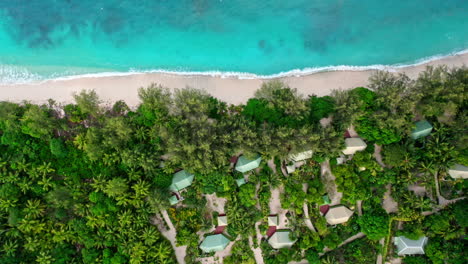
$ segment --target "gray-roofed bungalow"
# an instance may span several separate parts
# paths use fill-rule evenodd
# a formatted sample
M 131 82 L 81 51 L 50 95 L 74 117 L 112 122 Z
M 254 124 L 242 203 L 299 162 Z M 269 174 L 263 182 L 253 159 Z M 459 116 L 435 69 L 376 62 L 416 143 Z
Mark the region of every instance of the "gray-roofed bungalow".
M 401 237 L 395 237 L 394 242 L 397 248 L 397 251 L 398 255 L 408 255 L 421 254 L 425 254 L 424 250 L 424 246 L 426 245 L 428 240 L 426 236 L 421 237 L 417 240 L 415 240 L 409 239 L 403 236 L 399 236 Z
M 175 173 L 172 180 L 172 184 L 170 185 L 169 189 L 174 192 L 177 192 L 185 188 L 186 188 L 192 184 L 194 177 L 194 175 L 189 173 L 184 170 L 178 171 L 180 172 Z
M 254 159 L 250 160 L 243 155 L 241 156 L 240 156 L 236 164 L 235 169 L 240 172 L 243 173 L 255 169 L 259 166 L 262 159 L 260 155 L 257 155 Z
M 411 133 L 411 137 L 416 140 L 417 139 L 419 138 L 428 136 L 431 132 L 433 128 L 431 124 L 427 121 L 426 120 L 422 120 L 415 123 L 415 127 Z
M 296 241 L 291 239 L 290 236 L 291 231 L 289 230 L 281 230 L 277 231 L 269 238 L 268 243 L 275 249 L 288 248 L 292 246 Z

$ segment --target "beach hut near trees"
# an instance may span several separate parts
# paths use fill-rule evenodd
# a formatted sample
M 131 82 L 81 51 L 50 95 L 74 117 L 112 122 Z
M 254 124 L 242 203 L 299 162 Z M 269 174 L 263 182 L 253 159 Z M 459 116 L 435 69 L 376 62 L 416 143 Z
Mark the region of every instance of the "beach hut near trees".
M 342 152 L 346 155 L 352 155 L 356 153 L 357 151 L 361 151 L 365 149 L 366 149 L 367 145 L 361 138 L 357 137 L 355 138 L 346 138 L 345 141 L 345 148 Z
M 297 240 L 292 240 L 290 237 L 291 231 L 289 230 L 279 230 L 281 231 L 277 231 L 269 238 L 268 242 L 271 246 L 271 247 L 275 249 L 288 248 L 292 246 L 296 241 Z
M 221 234 L 216 234 L 214 235 L 210 235 L 206 237 L 200 245 L 199 247 L 203 252 L 208 253 L 220 251 L 225 249 L 230 242 L 230 241 L 225 235 Z
M 189 173 L 184 170 L 182 170 L 174 174 L 172 181 L 172 183 L 169 188 L 171 191 L 176 192 L 186 188 L 192 184 L 194 177 L 194 175 Z
M 272 215 L 268 216 L 268 225 L 271 226 L 278 226 L 279 221 L 278 216 L 279 215 Z
M 169 202 L 171 206 L 177 204 L 179 201 L 178 197 L 176 195 L 172 195 L 169 199 Z
M 395 237 L 394 242 L 397 248 L 397 251 L 398 255 L 410 255 L 421 254 L 425 254 L 424 250 L 424 246 L 427 244 L 428 238 L 424 236 L 419 238 L 418 240 L 414 240 L 401 236 L 399 237 Z
M 466 179 L 468 178 L 468 167 L 460 164 L 455 164 L 455 165 L 451 167 L 448 171 L 449 174 L 452 178 L 457 179 L 461 179 L 459 178 Z
M 325 215 L 326 220 L 329 225 L 334 225 L 343 223 L 347 222 L 354 212 L 342 205 L 341 206 L 331 207 Z
M 246 180 L 243 178 L 238 178 L 240 179 L 236 179 L 236 183 L 238 187 L 242 186 L 242 185 L 246 184 Z
M 294 154 L 290 154 L 288 157 L 288 159 L 294 162 L 297 162 L 312 158 L 313 154 L 313 151 L 311 150 L 307 150 L 309 151 L 305 151 Z
M 419 138 L 428 136 L 432 131 L 433 127 L 432 126 L 428 121 L 424 120 L 423 120 L 415 123 L 415 127 L 411 133 L 411 137 L 416 140 L 417 139 Z
M 219 226 L 227 226 L 228 224 L 228 220 L 226 215 L 220 215 L 220 217 L 219 215 L 217 219 L 218 225 Z
M 257 156 L 253 159 L 248 159 L 243 155 L 238 158 L 235 168 L 238 171 L 242 173 L 258 168 L 262 159 L 260 155 L 255 155 Z

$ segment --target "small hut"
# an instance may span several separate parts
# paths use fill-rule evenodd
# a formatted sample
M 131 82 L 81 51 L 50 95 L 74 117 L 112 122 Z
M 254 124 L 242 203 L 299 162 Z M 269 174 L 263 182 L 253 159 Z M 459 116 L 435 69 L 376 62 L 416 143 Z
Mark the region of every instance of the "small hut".
M 292 246 L 296 241 L 297 240 L 292 240 L 290 237 L 291 231 L 289 230 L 279 230 L 281 231 L 277 231 L 269 238 L 268 243 L 275 249 L 288 248 Z
M 459 178 L 466 179 L 468 178 L 468 167 L 465 166 L 460 164 L 455 164 L 455 165 L 451 167 L 448 171 L 448 173 L 452 178 L 457 179 L 461 179 Z
M 182 170 L 174 174 L 172 181 L 172 183 L 169 188 L 171 191 L 176 192 L 186 188 L 192 184 L 194 177 L 194 175 L 189 173 L 184 170 Z
M 177 204 L 179 201 L 178 197 L 176 195 L 172 195 L 169 199 L 170 204 L 171 206 Z
M 203 252 L 207 253 L 221 251 L 225 249 L 230 242 L 230 241 L 225 235 L 221 234 L 216 234 L 214 235 L 210 235 L 206 237 L 200 245 L 199 247 Z
M 294 154 L 290 154 L 288 157 L 288 159 L 294 162 L 297 162 L 312 158 L 313 154 L 313 151 L 311 150 L 307 150 L 309 151 L 305 151 Z
M 236 183 L 238 187 L 242 186 L 242 185 L 246 184 L 246 180 L 243 178 L 238 178 L 240 179 L 236 179 Z
M 361 138 L 357 137 L 355 138 L 346 138 L 345 141 L 345 148 L 342 152 L 346 155 L 352 155 L 356 153 L 357 151 L 361 151 L 365 149 L 366 149 L 367 145 Z
M 228 220 L 226 215 L 219 215 L 217 219 L 218 225 L 219 226 L 227 226 L 228 224 Z
M 411 137 L 416 140 L 417 139 L 419 138 L 428 136 L 432 131 L 433 127 L 432 126 L 428 121 L 424 120 L 423 120 L 415 123 L 415 127 L 411 133 Z
M 262 159 L 260 155 L 258 155 L 253 159 L 252 160 L 247 158 L 243 155 L 238 158 L 235 168 L 238 171 L 242 173 L 258 168 Z
M 334 207 L 333 207 L 329 209 L 325 216 L 326 220 L 329 225 L 334 225 L 343 223 L 347 222 L 354 212 L 342 205 Z
M 424 236 L 419 238 L 420 239 L 416 240 L 409 239 L 403 236 L 399 236 L 401 237 L 395 237 L 394 242 L 397 248 L 397 251 L 398 255 L 410 255 L 421 254 L 425 254 L 424 250 L 424 246 L 427 244 L 428 238 Z

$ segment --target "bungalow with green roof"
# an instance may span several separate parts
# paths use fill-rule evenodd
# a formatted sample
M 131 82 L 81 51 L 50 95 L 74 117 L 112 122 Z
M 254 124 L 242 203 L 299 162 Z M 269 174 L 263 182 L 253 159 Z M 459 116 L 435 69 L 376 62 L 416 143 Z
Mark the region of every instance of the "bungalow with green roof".
M 327 195 L 323 195 L 322 198 L 322 203 L 319 205 L 328 205 L 332 202 L 331 201 L 328 195 L 326 194 Z
M 276 231 L 268 240 L 269 245 L 270 244 L 272 248 L 277 249 L 285 248 L 289 248 L 297 241 L 290 238 L 291 231 L 289 230 L 278 230 L 280 231 Z
M 294 162 L 297 162 L 312 158 L 313 152 L 312 150 L 307 150 L 309 151 L 305 151 L 294 154 L 290 154 L 288 157 L 288 159 Z
M 258 168 L 262 159 L 260 155 L 258 155 L 252 160 L 248 159 L 244 155 L 240 156 L 236 164 L 235 169 L 240 172 L 243 173 Z
M 428 136 L 431 132 L 433 128 L 431 124 L 427 121 L 426 120 L 422 120 L 415 123 L 415 127 L 411 133 L 411 137 L 416 140 L 417 139 L 419 138 Z
M 203 252 L 208 253 L 220 251 L 224 250 L 230 242 L 230 241 L 225 235 L 221 234 L 217 234 L 215 235 L 210 235 L 206 237 L 200 245 L 199 247 Z
M 169 200 L 171 206 L 176 204 L 180 201 L 179 200 L 176 195 L 172 195 L 168 200 Z
M 421 237 L 417 240 L 415 240 L 409 239 L 403 236 L 399 236 L 401 237 L 395 237 L 394 242 L 397 248 L 397 254 L 400 255 L 410 255 L 421 254 L 425 254 L 424 250 L 424 246 L 427 244 L 428 238 L 424 236 Z
M 448 171 L 449 174 L 452 178 L 457 179 L 461 178 L 463 179 L 467 179 L 468 177 L 468 167 L 460 164 L 455 164 L 454 166 L 450 167 L 450 169 Z
M 172 183 L 169 188 L 171 191 L 176 192 L 186 188 L 192 184 L 194 177 L 194 175 L 189 173 L 184 170 L 182 170 L 174 174 L 172 181 Z
M 243 178 L 238 178 L 240 179 L 236 179 L 236 183 L 238 187 L 242 186 L 242 185 L 246 184 L 246 180 Z

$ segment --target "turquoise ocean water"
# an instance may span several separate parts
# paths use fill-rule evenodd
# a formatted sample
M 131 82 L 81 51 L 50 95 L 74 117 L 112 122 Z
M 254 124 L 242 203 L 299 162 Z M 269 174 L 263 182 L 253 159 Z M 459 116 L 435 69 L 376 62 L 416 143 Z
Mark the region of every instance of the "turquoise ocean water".
M 311 71 L 326 67 L 345 65 L 356 66 L 410 64 L 429 57 L 463 51 L 468 48 L 468 1 L 463 0 L 221 0 L 13 0 L 0 0 L 0 83 L 17 82 L 96 73 L 109 74 L 145 71 L 152 71 L 249 73 L 259 75 L 285 74 L 295 70 Z

